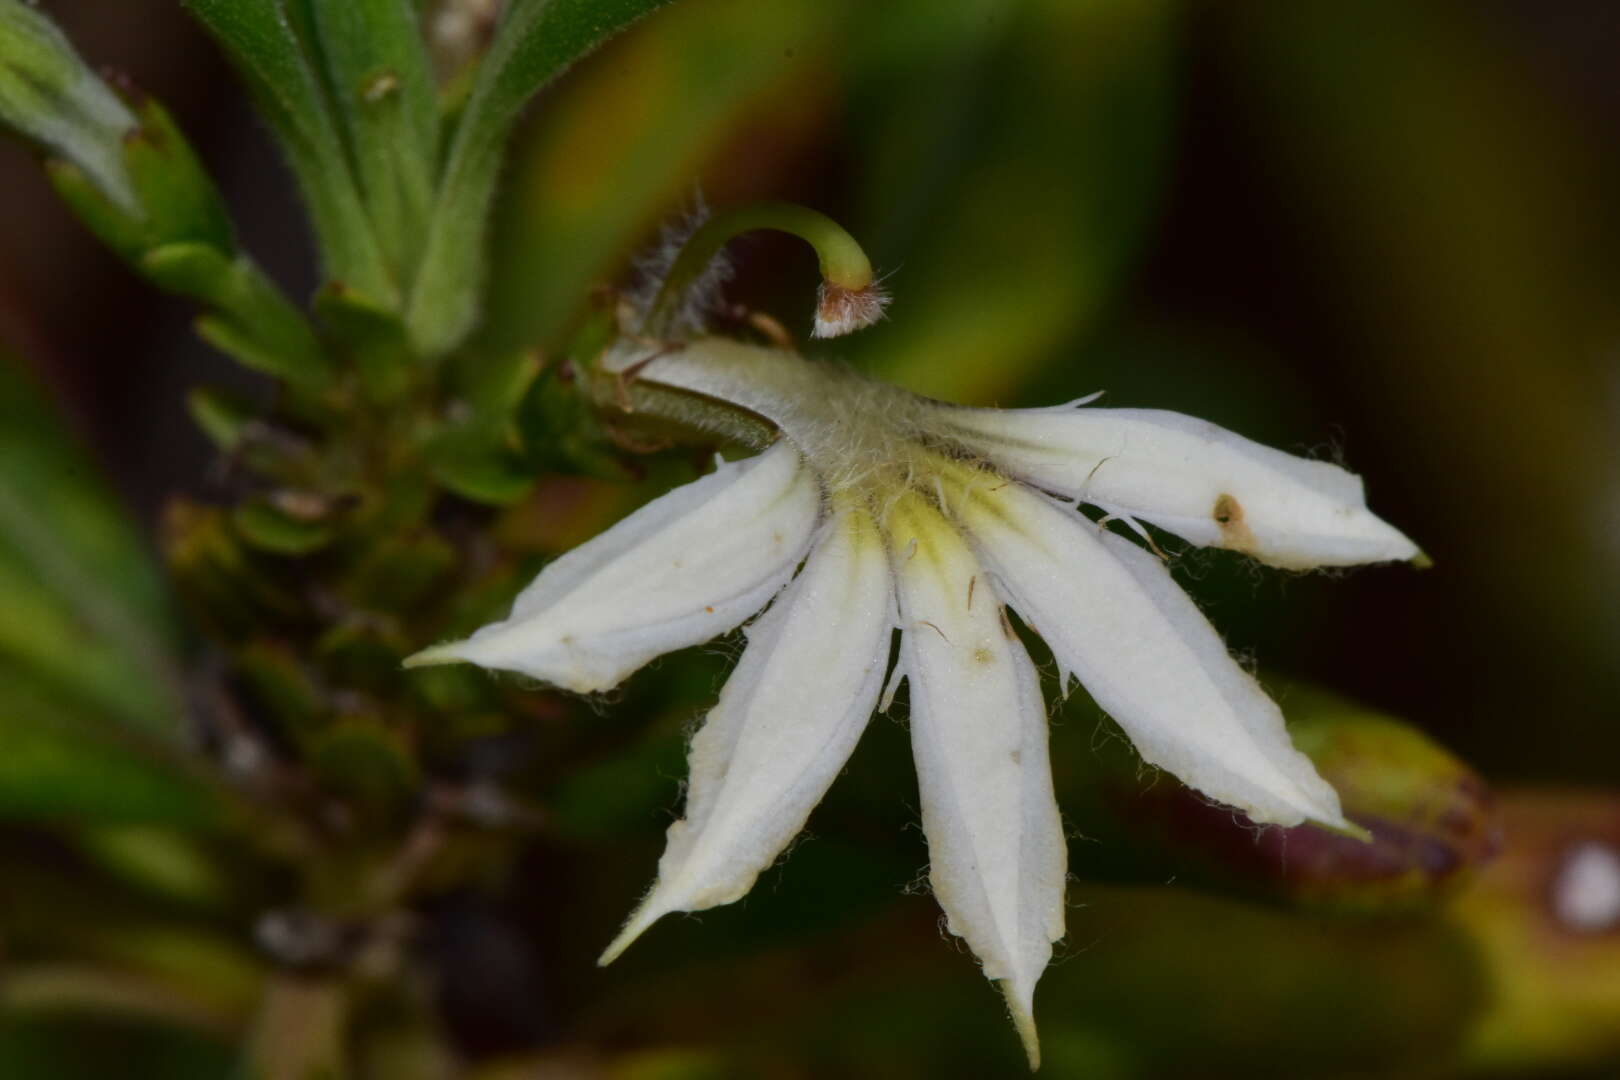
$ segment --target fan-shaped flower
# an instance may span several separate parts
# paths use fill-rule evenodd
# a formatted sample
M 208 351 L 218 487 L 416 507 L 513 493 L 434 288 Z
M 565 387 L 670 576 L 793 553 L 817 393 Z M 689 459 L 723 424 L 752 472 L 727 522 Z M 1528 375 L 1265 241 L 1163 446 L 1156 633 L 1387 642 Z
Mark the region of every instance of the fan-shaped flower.
M 1170 576 L 1161 558 L 1082 515 L 1082 503 L 1128 523 L 1149 522 L 1195 544 L 1231 548 L 1291 569 L 1416 558 L 1417 547 L 1367 510 L 1358 478 L 1335 465 L 1294 457 L 1177 413 L 1071 405 L 1039 410 L 973 409 L 927 400 L 827 363 L 710 336 L 671 350 L 621 343 L 602 361 L 670 415 L 690 418 L 714 407 L 743 411 L 778 434 L 761 452 L 666 494 L 548 567 L 518 598 L 508 619 L 419 655 L 416 662 L 462 661 L 521 672 L 575 692 L 607 690 L 657 655 L 705 641 L 754 616 L 740 661 L 692 742 L 685 816 L 670 827 L 656 883 L 601 959 L 608 963 L 662 915 L 737 901 L 798 833 L 848 757 L 884 691 L 905 678 L 932 887 L 950 923 L 1002 988 L 1033 1065 L 1038 1059 L 1031 997 L 1064 926 L 1066 846 L 1048 769 L 1046 710 L 1035 670 L 1004 609 L 1009 607 L 1049 644 L 1067 684 L 1075 676 L 1129 736 L 1145 760 L 1260 823 L 1348 828 L 1335 792 L 1291 744 L 1279 711 Z M 898 661 L 888 671 L 894 630 L 899 629 Z

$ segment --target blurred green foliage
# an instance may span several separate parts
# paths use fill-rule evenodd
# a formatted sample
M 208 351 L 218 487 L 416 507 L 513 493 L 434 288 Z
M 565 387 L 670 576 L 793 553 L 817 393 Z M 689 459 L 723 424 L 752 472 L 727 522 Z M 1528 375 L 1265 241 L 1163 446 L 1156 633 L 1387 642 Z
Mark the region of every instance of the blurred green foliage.
M 1381 669 L 1395 717 L 1278 677 L 1292 729 L 1375 841 L 1249 826 L 1139 766 L 1111 724 L 1080 694 L 1054 716 L 1054 780 L 1073 831 L 1071 939 L 1038 996 L 1050 1076 L 1438 1076 L 1611 1069 L 1620 1056 L 1620 930 L 1571 927 L 1556 904 L 1573 849 L 1620 843 L 1620 797 L 1613 793 L 1617 550 L 1592 511 L 1620 487 L 1600 366 L 1586 361 L 1612 331 L 1612 254 L 1592 250 L 1602 194 L 1579 138 L 1506 58 L 1488 17 L 1450 6 L 1386 1 L 1337 10 L 1276 0 L 1218 12 L 1162 1 L 679 0 L 559 78 L 572 60 L 658 3 L 518 0 L 484 66 L 436 88 L 410 0 L 189 1 L 246 77 L 303 191 L 325 265 L 307 316 L 249 263 L 198 159 L 160 105 L 129 96 L 134 130 L 80 161 L 31 131 L 68 203 L 116 251 L 159 286 L 203 302 L 205 337 L 280 384 L 269 403 L 200 387 L 189 410 L 221 455 L 213 488 L 178 479 L 157 539 L 168 578 L 34 380 L 9 352 L 0 372 L 0 1074 L 423 1078 L 1019 1075 L 1022 1062 L 993 992 L 944 938 L 918 888 L 924 857 L 904 728 L 880 716 L 800 844 L 745 902 L 661 927 L 609 972 L 592 960 L 647 881 L 678 793 L 687 731 L 725 672 L 727 645 L 655 664 L 606 702 L 586 702 L 465 669 L 397 670 L 401 657 L 498 615 L 540 566 L 696 470 L 713 446 L 649 450 L 649 435 L 605 426 L 569 382 L 605 297 L 665 222 L 695 204 L 795 196 L 837 213 L 891 274 L 895 318 L 836 351 L 917 391 L 970 403 L 1050 402 L 1108 387 L 1114 402 L 1193 411 L 1280 447 L 1321 446 L 1337 419 L 1438 556 L 1437 590 L 1493 644 L 1454 681 L 1434 676 L 1448 643 L 1335 627 L 1318 577 L 1258 582 L 1242 559 L 1189 553 L 1176 566 L 1234 643 L 1316 679 Z M 1240 327 L 1170 321 L 1132 300 L 1172 214 L 1198 90 L 1213 68 L 1272 190 L 1226 192 L 1237 235 L 1217 233 L 1214 279 L 1256 215 L 1297 237 L 1297 275 L 1336 301 L 1316 317 L 1357 346 L 1314 386 Z M 764 239 L 737 244 L 735 299 L 803 333 L 810 259 Z M 1490 776 L 1589 779 L 1612 790 L 1491 793 L 1457 750 Z M 126 172 L 136 211 L 85 178 Z M 504 142 L 539 87 L 547 87 L 503 165 Z

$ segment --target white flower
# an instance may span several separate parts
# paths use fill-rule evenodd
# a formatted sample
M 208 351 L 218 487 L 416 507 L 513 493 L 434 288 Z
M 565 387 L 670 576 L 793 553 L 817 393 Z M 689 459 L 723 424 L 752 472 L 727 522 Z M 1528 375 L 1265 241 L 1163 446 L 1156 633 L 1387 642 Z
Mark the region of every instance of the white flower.
M 747 629 L 744 655 L 692 743 L 685 817 L 671 826 L 655 885 L 601 959 L 608 963 L 662 915 L 737 901 L 798 833 L 852 751 L 882 692 L 895 628 L 901 639 L 890 688 L 905 678 L 933 889 L 950 922 L 1001 986 L 1032 1065 L 1039 1064 L 1031 998 L 1064 926 L 1066 847 L 1047 760 L 1046 709 L 1035 670 L 1003 607 L 1010 607 L 1051 646 L 1067 685 L 1075 676 L 1131 737 L 1144 759 L 1258 822 L 1349 829 L 1335 792 L 1288 740 L 1281 714 L 1171 577 L 1160 558 L 1081 515 L 1079 502 L 1131 523 L 1150 522 L 1196 544 L 1233 548 L 1275 565 L 1295 568 L 1418 558 L 1414 544 L 1366 510 L 1359 479 L 1337 466 L 1290 456 L 1171 412 L 1073 407 L 1037 410 L 968 409 L 929 400 L 793 354 L 708 337 L 667 352 L 621 344 L 603 360 L 637 407 L 698 424 L 716 411 L 742 411 L 781 436 L 762 452 L 667 494 L 544 570 L 504 621 L 415 657 L 416 663 L 462 660 L 522 672 L 579 693 L 608 689 L 658 654 L 701 642 L 736 626 L 777 597 Z

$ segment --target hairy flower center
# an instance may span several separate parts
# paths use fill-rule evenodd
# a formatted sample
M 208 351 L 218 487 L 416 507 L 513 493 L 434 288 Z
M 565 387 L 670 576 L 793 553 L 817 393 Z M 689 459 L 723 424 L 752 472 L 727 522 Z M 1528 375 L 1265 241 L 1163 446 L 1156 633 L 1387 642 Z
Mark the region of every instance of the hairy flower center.
M 953 436 L 941 413 L 947 406 L 890 385 L 870 380 L 845 367 L 711 338 L 660 355 L 635 346 L 613 350 L 602 363 L 608 373 L 631 372 L 636 380 L 697 394 L 765 419 L 805 457 L 831 501 L 864 503 L 881 523 L 887 519 L 897 498 L 911 491 L 948 515 L 953 497 L 948 491 L 983 491 L 1010 482 Z

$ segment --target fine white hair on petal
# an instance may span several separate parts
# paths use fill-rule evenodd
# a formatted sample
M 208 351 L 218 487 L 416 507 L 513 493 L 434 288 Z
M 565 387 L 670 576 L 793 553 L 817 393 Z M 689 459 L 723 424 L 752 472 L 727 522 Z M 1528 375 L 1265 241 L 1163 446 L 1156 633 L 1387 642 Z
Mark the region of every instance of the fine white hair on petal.
M 482 628 L 467 640 L 428 649 L 407 661 L 408 665 L 459 661 L 520 672 L 581 694 L 610 688 L 658 655 L 705 641 L 733 628 L 758 611 L 786 584 L 809 546 L 819 518 L 820 494 L 814 477 L 792 446 L 781 443 L 759 456 L 723 466 L 711 474 L 661 496 L 594 539 L 551 563 L 517 599 L 509 619 Z
M 1156 557 L 1033 491 L 1013 483 L 992 492 L 977 492 L 962 501 L 963 519 L 1012 606 L 1037 627 L 1063 668 L 1076 674 L 1098 704 L 1118 722 L 1143 757 L 1209 797 L 1243 810 L 1254 822 L 1296 825 L 1308 819 L 1339 829 L 1354 829 L 1343 819 L 1337 793 L 1291 743 L 1280 710 L 1232 657 L 1212 626 Z
M 739 900 L 800 830 L 850 754 L 873 711 L 885 673 L 894 618 L 891 573 L 879 529 L 866 510 L 851 510 L 836 514 L 799 575 L 766 614 L 749 627 L 743 656 L 690 747 L 690 774 L 684 818 L 671 826 L 654 888 L 602 956 L 600 963 L 610 963 L 653 922 L 669 912 L 699 910 Z
M 1168 411 L 1139 409 L 1001 410 L 949 407 L 941 411 L 941 420 L 956 437 L 1000 469 L 1038 487 L 1155 524 L 1195 544 L 1235 549 L 1276 567 L 1299 569 L 1418 558 L 1422 553 L 1408 538 L 1367 510 L 1361 479 L 1337 465 L 1288 455 L 1201 420 Z
M 1049 768 L 1046 714 L 1035 669 L 989 589 L 973 590 L 981 570 L 962 537 L 936 512 L 913 498 L 891 515 L 890 526 L 902 623 L 901 655 L 910 683 L 910 726 L 930 862 L 930 882 L 953 932 L 966 940 L 989 978 L 999 981 L 1033 1069 L 1040 1062 L 1032 1008 L 1035 984 L 1051 958 L 1051 944 L 1063 936 L 1067 853 Z M 911 559 L 903 556 L 914 540 L 918 545 Z

